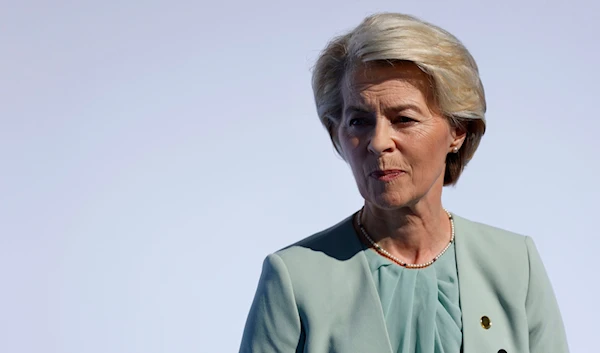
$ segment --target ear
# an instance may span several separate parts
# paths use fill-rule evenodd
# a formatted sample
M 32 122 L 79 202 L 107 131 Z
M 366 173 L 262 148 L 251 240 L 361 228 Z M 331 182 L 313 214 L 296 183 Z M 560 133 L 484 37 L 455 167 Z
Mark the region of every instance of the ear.
M 450 127 L 450 129 L 452 140 L 449 148 L 449 152 L 452 153 L 455 149 L 459 150 L 462 146 L 466 138 L 467 134 L 467 132 L 465 128 L 461 127 Z

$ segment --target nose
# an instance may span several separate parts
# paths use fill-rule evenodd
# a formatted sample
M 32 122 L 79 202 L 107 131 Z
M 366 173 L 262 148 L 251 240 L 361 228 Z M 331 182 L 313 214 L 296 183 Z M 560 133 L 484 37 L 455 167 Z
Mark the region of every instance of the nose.
M 393 138 L 393 128 L 387 119 L 377 119 L 377 122 L 373 130 L 368 146 L 369 151 L 370 151 L 376 155 L 379 155 L 391 152 L 397 147 Z

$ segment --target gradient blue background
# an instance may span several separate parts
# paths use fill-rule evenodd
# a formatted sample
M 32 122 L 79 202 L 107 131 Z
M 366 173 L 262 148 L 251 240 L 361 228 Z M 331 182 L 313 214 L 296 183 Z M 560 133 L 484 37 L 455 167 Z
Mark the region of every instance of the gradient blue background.
M 598 287 L 598 214 L 600 153 L 598 106 L 599 96 L 598 3 L 591 1 L 304 1 L 300 2 L 96 1 L 5 1 L 0 8 L 0 352 L 79 353 L 236 352 L 265 255 L 331 225 L 361 207 L 361 200 L 348 167 L 335 154 L 315 112 L 310 85 L 310 68 L 328 39 L 357 25 L 365 16 L 382 10 L 414 14 L 452 32 L 464 42 L 478 61 L 488 100 L 488 131 L 457 187 L 445 190 L 444 205 L 462 216 L 533 236 L 543 257 L 563 313 L 572 352 L 589 352 L 597 349 Z

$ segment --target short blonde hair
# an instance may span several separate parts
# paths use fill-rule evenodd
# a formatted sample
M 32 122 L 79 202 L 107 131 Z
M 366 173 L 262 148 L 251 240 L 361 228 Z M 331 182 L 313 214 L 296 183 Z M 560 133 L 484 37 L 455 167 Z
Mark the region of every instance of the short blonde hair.
M 444 185 L 455 184 L 467 163 L 473 156 L 485 131 L 485 117 L 486 105 L 484 91 L 475 60 L 461 42 L 447 31 L 408 15 L 392 13 L 383 13 L 369 16 L 357 27 L 348 33 L 335 38 L 328 44 L 319 57 L 313 70 L 312 84 L 318 115 L 323 125 L 328 132 L 336 150 L 343 157 L 340 144 L 335 132 L 342 118 L 343 101 L 341 92 L 343 80 L 348 71 L 364 63 L 406 61 L 413 62 L 431 78 L 437 109 L 448 119 L 450 124 L 466 132 L 466 138 L 459 152 L 448 154 L 444 179 Z

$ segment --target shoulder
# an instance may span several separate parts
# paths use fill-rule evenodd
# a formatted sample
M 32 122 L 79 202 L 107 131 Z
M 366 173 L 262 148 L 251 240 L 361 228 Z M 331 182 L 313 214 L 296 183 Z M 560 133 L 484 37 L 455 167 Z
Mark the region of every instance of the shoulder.
M 466 218 L 453 214 L 457 234 L 461 236 L 467 237 L 469 242 L 474 242 L 486 246 L 515 247 L 525 247 L 527 239 L 531 239 L 528 236 L 494 226 L 470 220 Z
M 308 283 L 320 280 L 330 281 L 334 274 L 342 274 L 354 268 L 361 260 L 359 255 L 363 249 L 355 233 L 352 223 L 352 216 L 349 216 L 328 228 L 313 234 L 270 255 L 279 258 L 289 274 L 293 282 L 301 282 L 305 281 Z
M 310 254 L 321 253 L 331 256 L 336 257 L 344 256 L 347 251 L 355 248 L 357 241 L 352 224 L 352 216 L 348 216 L 334 225 L 298 241 L 275 252 L 276 254 L 285 259 L 290 259 L 299 256 L 305 256 Z
M 459 270 L 480 272 L 489 281 L 496 283 L 498 288 L 510 288 L 524 294 L 527 286 L 529 271 L 529 246 L 532 242 L 530 237 L 494 226 L 473 221 L 454 215 L 455 222 L 457 259 L 459 266 Z
M 494 226 L 469 220 L 465 218 L 454 215 L 455 224 L 457 253 L 462 258 L 468 258 L 482 270 L 486 271 L 490 274 L 498 275 L 503 274 L 512 276 L 516 273 L 525 274 L 528 267 L 528 236 Z

